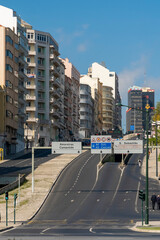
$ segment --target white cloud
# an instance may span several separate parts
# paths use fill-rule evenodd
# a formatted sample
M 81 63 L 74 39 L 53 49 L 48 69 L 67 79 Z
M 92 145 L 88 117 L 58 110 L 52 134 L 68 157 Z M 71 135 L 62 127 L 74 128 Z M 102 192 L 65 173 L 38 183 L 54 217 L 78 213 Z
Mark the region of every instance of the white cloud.
M 77 50 L 80 52 L 85 52 L 87 49 L 87 47 L 85 43 L 82 43 L 78 45 Z

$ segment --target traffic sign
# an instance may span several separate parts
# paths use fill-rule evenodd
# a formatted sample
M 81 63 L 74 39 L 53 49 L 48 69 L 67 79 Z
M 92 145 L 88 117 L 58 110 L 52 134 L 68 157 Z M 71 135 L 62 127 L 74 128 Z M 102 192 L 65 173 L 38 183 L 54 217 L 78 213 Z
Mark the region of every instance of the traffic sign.
M 91 153 L 94 154 L 107 153 L 111 154 L 112 152 L 112 143 L 111 145 L 112 140 L 111 136 L 107 135 L 101 135 L 97 136 L 97 135 L 94 136 L 95 135 L 91 136 Z
M 52 154 L 74 154 L 81 153 L 82 146 L 81 142 L 52 142 Z
M 131 153 L 129 154 L 136 153 L 143 153 L 143 141 L 141 140 L 120 140 L 118 141 L 114 141 L 114 153 L 120 154 L 124 154 Z

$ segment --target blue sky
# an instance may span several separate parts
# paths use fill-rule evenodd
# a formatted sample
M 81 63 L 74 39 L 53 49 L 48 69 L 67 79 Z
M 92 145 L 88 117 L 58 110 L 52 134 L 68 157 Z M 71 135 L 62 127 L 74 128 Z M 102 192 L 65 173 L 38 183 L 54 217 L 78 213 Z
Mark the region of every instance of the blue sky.
M 70 61 L 74 64 L 81 74 L 86 74 L 89 66 L 94 62 L 99 62 L 104 61 L 108 69 L 117 73 L 119 77 L 119 86 L 123 104 L 127 104 L 127 92 L 129 87 L 135 85 L 142 86 L 148 86 L 155 89 L 155 103 L 160 100 L 160 13 L 160 0 L 98 0 L 84 0 L 78 1 L 74 0 L 42 0 L 29 0 L 25 1 L 19 0 L 0 0 L 0 4 L 13 9 L 26 21 L 32 25 L 34 29 L 49 32 L 59 44 L 59 48 L 61 57 L 68 57 Z M 123 109 L 123 126 L 125 129 L 125 114 Z

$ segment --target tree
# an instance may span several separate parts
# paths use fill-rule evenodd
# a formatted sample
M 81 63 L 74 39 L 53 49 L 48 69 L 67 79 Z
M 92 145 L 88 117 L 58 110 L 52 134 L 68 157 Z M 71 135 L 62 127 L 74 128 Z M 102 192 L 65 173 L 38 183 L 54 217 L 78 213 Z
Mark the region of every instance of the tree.
M 160 121 L 160 102 L 157 102 L 156 109 L 155 107 L 154 114 L 152 120 L 155 121 Z

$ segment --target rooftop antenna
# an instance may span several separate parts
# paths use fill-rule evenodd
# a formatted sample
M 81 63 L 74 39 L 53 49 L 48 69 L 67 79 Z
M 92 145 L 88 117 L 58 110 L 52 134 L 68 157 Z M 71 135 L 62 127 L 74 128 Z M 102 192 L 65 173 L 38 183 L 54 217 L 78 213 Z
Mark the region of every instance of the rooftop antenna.
M 144 72 L 144 86 L 145 88 L 147 83 L 146 80 L 146 72 Z

